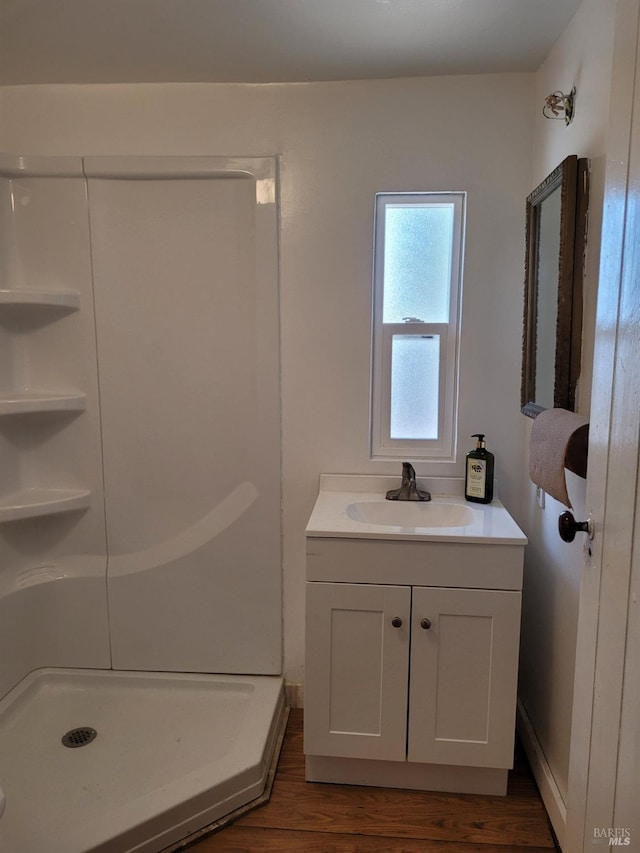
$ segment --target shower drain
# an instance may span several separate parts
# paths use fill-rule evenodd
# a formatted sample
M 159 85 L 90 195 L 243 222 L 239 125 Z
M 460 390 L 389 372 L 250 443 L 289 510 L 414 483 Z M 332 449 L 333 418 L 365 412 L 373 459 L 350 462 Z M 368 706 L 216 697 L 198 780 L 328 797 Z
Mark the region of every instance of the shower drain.
M 97 731 L 90 727 L 78 727 L 67 732 L 62 738 L 62 743 L 65 747 L 76 748 L 87 745 L 97 737 Z

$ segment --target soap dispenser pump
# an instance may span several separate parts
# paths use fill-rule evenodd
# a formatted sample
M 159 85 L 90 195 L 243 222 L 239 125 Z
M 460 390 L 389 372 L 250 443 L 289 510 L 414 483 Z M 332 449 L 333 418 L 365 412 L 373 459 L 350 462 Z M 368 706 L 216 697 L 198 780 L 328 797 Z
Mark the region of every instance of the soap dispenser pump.
M 477 439 L 476 447 L 467 454 L 466 459 L 465 484 L 465 497 L 467 501 L 482 503 L 489 503 L 493 500 L 494 455 L 486 449 L 485 434 L 475 434 L 471 436 Z

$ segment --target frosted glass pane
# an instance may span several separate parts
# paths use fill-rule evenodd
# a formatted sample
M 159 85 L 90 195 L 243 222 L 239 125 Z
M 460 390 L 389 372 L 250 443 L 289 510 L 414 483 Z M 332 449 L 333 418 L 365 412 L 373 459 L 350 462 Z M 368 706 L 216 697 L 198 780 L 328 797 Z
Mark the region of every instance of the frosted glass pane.
M 391 439 L 438 439 L 438 405 L 440 336 L 414 336 L 394 335 L 392 339 L 391 400 L 391 412 L 390 435 Z
M 399 205 L 387 204 L 385 208 L 384 287 L 383 323 L 401 323 L 404 317 L 415 317 L 427 322 L 448 323 L 454 214 L 453 204 L 411 205 Z

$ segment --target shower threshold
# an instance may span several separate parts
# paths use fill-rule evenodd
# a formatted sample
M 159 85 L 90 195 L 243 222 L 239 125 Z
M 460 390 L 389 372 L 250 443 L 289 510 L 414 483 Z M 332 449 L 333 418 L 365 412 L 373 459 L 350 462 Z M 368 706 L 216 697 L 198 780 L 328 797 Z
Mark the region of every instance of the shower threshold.
M 245 676 L 131 672 L 66 669 L 43 669 L 32 672 L 0 702 L 0 783 L 6 798 L 6 809 L 0 820 L 0 851 L 10 853 L 159 853 L 263 795 L 285 717 L 283 682 L 280 676 Z M 77 732 L 95 731 L 92 737 Z

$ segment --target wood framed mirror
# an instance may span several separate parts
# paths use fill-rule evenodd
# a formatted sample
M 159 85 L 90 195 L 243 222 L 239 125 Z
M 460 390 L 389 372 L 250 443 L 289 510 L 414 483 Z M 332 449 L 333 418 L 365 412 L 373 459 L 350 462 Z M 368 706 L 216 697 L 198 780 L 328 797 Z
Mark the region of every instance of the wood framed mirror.
M 571 154 L 528 196 L 526 203 L 526 245 L 521 399 L 521 413 L 533 418 L 544 409 L 555 407 L 574 411 L 576 387 L 580 369 L 582 322 L 582 285 L 588 201 L 588 161 Z

